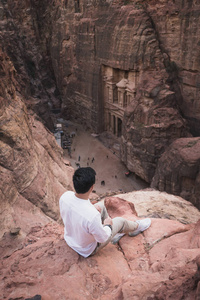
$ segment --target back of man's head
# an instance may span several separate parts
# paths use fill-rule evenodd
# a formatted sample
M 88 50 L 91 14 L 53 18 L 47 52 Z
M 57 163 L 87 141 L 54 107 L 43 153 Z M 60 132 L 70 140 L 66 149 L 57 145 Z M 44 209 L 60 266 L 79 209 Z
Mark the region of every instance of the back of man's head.
M 81 194 L 87 193 L 92 186 L 95 182 L 95 177 L 96 173 L 95 170 L 90 167 L 84 167 L 76 170 L 73 176 L 73 182 L 76 193 Z

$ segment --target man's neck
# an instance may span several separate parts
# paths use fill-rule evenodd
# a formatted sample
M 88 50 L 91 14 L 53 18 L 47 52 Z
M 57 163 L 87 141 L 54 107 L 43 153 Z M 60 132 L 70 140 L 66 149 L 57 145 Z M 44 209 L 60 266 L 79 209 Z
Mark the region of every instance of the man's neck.
M 84 200 L 88 200 L 89 198 L 90 193 L 92 192 L 94 184 L 89 190 L 88 192 L 84 193 L 77 193 L 76 191 L 75 195 L 76 197 Z
M 75 195 L 76 197 L 84 200 L 88 200 L 89 196 L 90 193 L 81 194 L 77 193 L 75 193 Z

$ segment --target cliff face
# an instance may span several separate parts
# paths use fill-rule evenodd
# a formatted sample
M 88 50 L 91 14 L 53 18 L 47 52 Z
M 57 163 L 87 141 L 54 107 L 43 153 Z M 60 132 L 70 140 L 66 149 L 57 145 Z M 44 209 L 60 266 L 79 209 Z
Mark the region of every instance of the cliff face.
M 56 19 L 52 34 L 51 55 L 57 82 L 63 98 L 62 107 L 64 115 L 75 119 L 96 131 L 109 130 L 114 134 L 121 137 L 121 159 L 129 169 L 151 184 L 157 166 L 157 163 L 161 156 L 171 143 L 178 138 L 194 136 L 199 135 L 199 71 L 199 30 L 196 25 L 200 16 L 198 3 L 194 1 L 100 1 L 68 1 L 59 5 Z M 171 176 L 171 187 L 173 184 L 173 176 Z M 174 191 L 170 188 L 169 193 Z
M 198 97 L 200 85 L 199 68 L 200 61 L 199 60 L 199 46 L 200 48 L 199 40 L 200 30 L 197 25 L 200 15 L 199 9 L 200 7 L 198 1 L 164 1 L 157 3 L 150 1 L 149 12 L 152 18 L 156 30 L 158 34 L 161 47 L 167 54 L 171 61 L 171 65 L 165 67 L 170 69 L 172 74 L 176 73 L 176 79 L 174 83 L 171 82 L 176 94 L 178 105 L 184 117 L 189 123 L 191 131 L 194 135 L 199 135 L 199 104 Z
M 131 171 L 150 183 L 157 169 L 159 159 L 173 141 L 179 138 L 196 136 L 200 135 L 199 94 L 199 29 L 197 25 L 199 18 L 199 4 L 195 1 L 153 1 L 114 1 L 106 0 L 102 1 L 68 0 L 33 1 L 29 0 L 23 3 L 19 1 L 1 0 L 0 5 L 1 38 L 2 52 L 7 55 L 14 69 L 15 90 L 22 96 L 27 107 L 35 111 L 49 129 L 53 129 L 53 124 L 49 114 L 50 110 L 61 109 L 63 117 L 72 119 L 97 132 L 108 130 L 121 139 L 121 159 Z M 173 186 L 173 175 L 171 178 L 171 186 Z
M 199 151 L 200 145 L 199 138 L 198 137 L 194 138 L 188 138 L 178 139 L 170 145 L 169 149 L 163 154 L 158 163 L 158 166 L 156 170 L 155 175 L 152 181 L 151 186 L 160 190 L 169 192 L 175 195 L 180 195 L 192 203 L 200 209 L 199 194 L 200 196 L 200 155 Z
M 198 78 L 199 66 L 198 53 L 199 49 L 198 30 L 199 7 L 195 1 L 184 2 L 180 1 L 136 1 L 87 1 L 78 1 L 79 5 L 74 1 L 68 1 L 64 3 L 58 3 L 56 19 L 53 20 L 54 24 L 52 33 L 51 52 L 53 64 L 59 86 L 63 93 L 63 106 L 71 104 L 71 113 L 82 121 L 85 119 L 78 114 L 79 107 L 83 107 L 88 115 L 86 120 L 90 127 L 95 125 L 96 130 L 100 127 L 104 127 L 101 118 L 98 118 L 104 104 L 103 88 L 100 84 L 102 73 L 102 66 L 107 66 L 121 71 L 122 75 L 117 74 L 119 79 L 126 77 L 125 71 L 137 71 L 136 85 L 142 84 L 143 92 L 148 95 L 152 88 L 151 83 L 159 90 L 154 92 L 148 101 L 155 98 L 155 94 L 164 88 L 174 93 L 174 105 L 177 104 L 183 116 L 189 121 L 192 133 L 199 134 L 199 120 L 198 97 L 199 85 Z M 137 94 L 141 91 L 141 86 L 135 90 Z M 89 116 L 96 114 L 97 118 L 89 118 Z M 86 101 L 80 102 L 80 96 Z M 145 83 L 142 81 L 146 74 Z M 74 101 L 76 105 L 72 106 Z
M 59 219 L 58 204 L 58 200 L 61 194 L 68 188 L 72 188 L 71 182 L 73 169 L 65 165 L 63 159 L 62 150 L 58 146 L 54 137 L 44 126 L 32 110 L 27 110 L 23 96 L 17 90 L 18 84 L 15 78 L 15 70 L 8 56 L 1 52 L 0 55 L 2 66 L 1 76 L 0 129 L 0 176 L 1 180 L 0 191 L 1 196 L 0 205 L 1 209 L 0 218 L 1 230 L 0 235 L 4 232 L 6 228 L 11 228 L 16 226 L 16 219 L 20 217 L 15 212 L 16 203 L 23 206 L 23 201 L 29 201 L 41 209 L 48 215 L 55 219 Z
M 128 195 L 132 201 L 142 208 L 142 212 L 135 208 L 139 215 L 149 215 L 152 219 L 152 226 L 144 233 L 132 239 L 126 236 L 121 239 L 118 246 L 109 245 L 93 258 L 83 259 L 68 247 L 63 239 L 63 228 L 55 220 L 59 220 L 58 199 L 66 189 L 72 189 L 71 178 L 74 170 L 63 162 L 62 149 L 58 147 L 53 135 L 43 124 L 53 130 L 53 122 L 49 115 L 50 110 L 61 109 L 64 117 L 77 120 L 95 131 L 109 130 L 122 139 L 121 147 L 122 159 L 130 169 L 149 182 L 155 173 L 152 186 L 186 196 L 188 200 L 193 192 L 192 202 L 198 207 L 199 157 L 198 137 L 187 140 L 191 132 L 199 135 L 198 118 L 198 42 L 190 57 L 188 47 L 196 42 L 195 28 L 198 17 L 198 6 L 195 1 L 139 1 L 105 1 L 39 0 L 35 1 L 1 0 L 0 5 L 0 152 L 0 257 L 0 285 L 3 299 L 26 299 L 32 297 L 46 299 L 65 299 L 69 296 L 74 299 L 160 299 L 200 299 L 199 267 L 199 211 L 182 199 L 172 198 L 168 195 L 146 191 Z M 131 209 L 132 205 L 119 198 L 105 200 L 111 217 L 122 215 L 133 220 L 137 218 Z M 180 37 L 183 31 L 187 36 L 186 41 Z M 193 147 L 194 155 L 188 152 Z
M 54 76 L 49 57 L 47 53 L 47 45 L 42 42 L 37 22 L 37 13 L 32 8 L 31 1 L 22 2 L 18 1 L 2 1 L 0 3 L 0 22 L 1 26 L 0 33 L 0 39 L 1 51 L 6 55 L 8 60 L 12 63 L 13 73 L 15 80 L 14 88 L 23 98 L 26 103 L 26 105 L 35 111 L 47 127 L 52 130 L 54 128 L 53 123 L 49 115 L 50 109 L 59 108 L 59 94 L 55 83 Z M 5 67 L 1 59 L 1 65 L 5 72 Z M 4 74 L 2 74 L 2 78 L 4 78 Z

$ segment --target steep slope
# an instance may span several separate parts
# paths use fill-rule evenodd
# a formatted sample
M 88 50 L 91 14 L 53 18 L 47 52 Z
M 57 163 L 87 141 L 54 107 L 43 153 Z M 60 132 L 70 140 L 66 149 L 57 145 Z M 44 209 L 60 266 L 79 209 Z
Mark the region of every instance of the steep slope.
M 10 228 L 15 226 L 15 211 L 13 208 L 14 203 L 19 201 L 23 197 L 40 208 L 48 215 L 55 219 L 59 219 L 58 206 L 58 199 L 62 192 L 67 188 L 72 188 L 71 184 L 73 169 L 65 164 L 63 159 L 62 150 L 57 144 L 53 134 L 47 130 L 38 118 L 38 116 L 26 107 L 23 95 L 17 91 L 17 83 L 15 77 L 15 70 L 10 60 L 5 54 L 1 52 L 1 62 L 3 67 L 1 77 L 0 122 L 0 176 L 1 180 L 0 189 L 1 195 L 0 199 L 1 215 L 1 235 L 5 230 L 6 227 Z

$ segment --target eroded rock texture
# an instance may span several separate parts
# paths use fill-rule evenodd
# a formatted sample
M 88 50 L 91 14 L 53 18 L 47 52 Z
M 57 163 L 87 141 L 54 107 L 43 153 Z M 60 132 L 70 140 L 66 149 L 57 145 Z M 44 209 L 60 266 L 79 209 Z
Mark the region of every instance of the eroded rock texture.
M 0 0 L 0 154 L 0 233 L 2 237 L 0 241 L 0 287 L 2 299 L 26 299 L 32 297 L 46 299 L 164 299 L 200 299 L 199 270 L 199 213 L 179 199 L 159 203 L 159 210 L 155 210 L 155 200 L 160 195 L 149 195 L 149 202 L 154 201 L 154 208 L 148 207 L 143 214 L 152 216 L 152 228 L 135 238 L 123 237 L 117 246 L 109 245 L 94 257 L 83 259 L 68 247 L 63 239 L 63 228 L 53 220 L 59 219 L 58 200 L 64 190 L 72 188 L 71 181 L 73 170 L 64 163 L 61 150 L 56 143 L 53 135 L 43 124 L 53 130 L 53 123 L 48 112 L 61 109 L 64 117 L 76 120 L 96 132 L 107 130 L 121 138 L 121 158 L 131 170 L 150 183 L 154 173 L 153 186 L 182 195 L 188 199 L 193 192 L 192 202 L 198 207 L 199 153 L 198 138 L 184 139 L 192 135 L 199 135 L 199 80 L 198 33 L 199 5 L 197 1 L 98 1 L 50 0 L 38 1 Z M 121 215 L 136 219 L 134 207 L 123 200 L 110 198 L 105 200 L 111 216 Z M 178 209 L 183 208 L 184 214 L 178 217 L 181 223 L 175 220 L 176 216 L 162 210 L 172 202 Z M 192 157 L 188 152 L 189 147 L 194 151 Z M 168 156 L 173 165 L 167 166 Z M 145 191 L 139 196 L 145 199 Z
M 28 154 L 30 148 L 33 167 L 28 163 L 24 165 L 19 160 L 16 168 L 15 183 L 9 190 L 11 195 L 16 186 L 26 198 L 26 187 L 31 182 L 36 186 L 42 176 L 40 163 L 35 167 L 37 156 L 32 135 L 37 136 L 38 131 L 27 127 L 27 114 L 22 112 L 31 109 L 37 114 L 48 128 L 53 129 L 53 123 L 49 115 L 50 110 L 61 109 L 63 117 L 79 122 L 96 132 L 107 130 L 121 138 L 121 159 L 130 169 L 150 184 L 155 173 L 157 182 L 162 182 L 164 177 L 170 177 L 170 184 L 155 184 L 158 188 L 184 195 L 190 200 L 192 193 L 197 193 L 192 202 L 199 207 L 197 188 L 193 189 L 195 179 L 186 174 L 188 187 L 186 194 L 182 184 L 176 189 L 176 180 L 182 182 L 180 178 L 174 179 L 174 167 L 171 163 L 170 175 L 164 168 L 161 173 L 157 168 L 158 162 L 171 143 L 179 138 L 198 136 L 200 132 L 199 79 L 199 22 L 199 1 L 186 1 L 174 0 L 151 1 L 69 0 L 52 0 L 36 1 L 0 0 L 1 80 L 1 89 L 2 129 L 6 130 L 4 123 L 9 114 L 16 115 L 21 114 L 22 124 L 25 128 L 20 138 Z M 2 152 L 3 166 L 9 164 L 16 166 L 15 158 L 8 152 Z M 13 130 L 8 138 L 1 141 L 13 148 L 16 143 L 18 133 Z M 45 189 L 35 197 L 42 200 L 47 194 Z M 30 171 L 30 178 L 26 179 L 21 166 Z M 194 165 L 193 174 L 198 175 Z M 29 195 L 31 200 L 35 201 L 33 196 Z M 42 133 L 40 140 L 44 143 Z M 16 147 L 23 148 L 22 143 Z M 14 118 L 10 124 L 14 124 Z
M 199 200 L 200 192 L 200 169 L 199 171 L 200 163 L 200 155 L 199 151 L 200 147 L 200 138 L 196 137 L 197 138 L 192 138 L 178 139 L 170 145 L 169 149 L 164 153 L 159 161 L 156 172 L 151 184 L 152 187 L 157 188 L 162 191 L 164 190 L 175 195 L 180 195 L 191 202 L 200 209 L 200 204 Z
M 50 57 L 58 89 L 62 97 L 62 113 L 67 118 L 71 118 L 98 132 L 107 130 L 121 138 L 121 159 L 129 169 L 151 184 L 158 162 L 163 153 L 172 142 L 178 138 L 199 135 L 199 60 L 198 52 L 199 44 L 198 35 L 199 5 L 197 1 L 153 1 L 54 1 L 30 3 L 33 12 L 37 13 L 37 20 L 38 30 L 43 51 Z
M 72 188 L 71 184 L 73 169 L 64 163 L 62 150 L 57 144 L 53 134 L 47 130 L 32 110 L 27 110 L 23 96 L 17 89 L 18 85 L 15 76 L 15 70 L 8 56 L 4 53 L 0 51 L 0 57 L 2 65 L 0 89 L 1 89 L 0 110 L 0 178 L 1 182 L 0 187 L 0 212 L 1 235 L 5 230 L 5 228 L 10 228 L 15 227 L 16 219 L 20 217 L 16 213 L 16 203 L 22 203 L 18 206 L 24 205 L 22 199 L 27 200 L 34 204 L 41 209 L 48 215 L 55 219 L 59 219 L 58 204 L 58 200 L 60 196 L 67 188 Z
M 0 3 L 0 43 L 2 51 L 7 55 L 7 60 L 11 60 L 15 82 L 13 89 L 17 89 L 26 104 L 36 112 L 47 127 L 52 130 L 54 129 L 53 123 L 50 117 L 50 108 L 60 108 L 59 98 L 59 94 L 57 90 L 49 56 L 47 54 L 47 48 L 46 43 L 42 43 L 39 27 L 37 20 L 37 12 L 32 9 L 31 1 L 27 1 L 23 2 L 19 1 L 6 1 L 2 0 Z M 1 65 L 5 72 L 4 64 L 1 59 Z M 2 72 L 2 78 L 6 75 Z
M 1 299 L 20 299 L 24 300 L 38 295 L 42 299 L 46 300 L 55 299 L 78 299 L 127 300 L 138 299 L 142 300 L 181 299 L 199 299 L 199 285 L 200 275 L 199 271 L 200 223 L 185 225 L 174 220 L 160 219 L 152 219 L 152 225 L 147 231 L 135 237 L 124 236 L 117 245 L 109 244 L 96 255 L 85 259 L 68 247 L 63 238 L 63 228 L 54 221 L 49 220 L 39 212 L 32 219 L 25 204 L 21 215 L 22 226 L 20 234 L 12 235 L 7 231 L 2 238 L 0 245 L 1 262 L 0 275 Z M 112 217 L 116 215 L 127 217 L 133 221 L 137 218 L 133 204 L 115 197 L 104 200 Z M 30 222 L 26 222 L 30 217 Z
M 188 4 L 178 1 L 172 2 L 162 1 L 137 1 L 114 2 L 108 1 L 87 1 L 79 1 L 79 8 L 74 3 L 74 9 L 71 0 L 58 8 L 60 14 L 53 32 L 52 59 L 55 71 L 59 70 L 56 76 L 63 95 L 63 112 L 79 120 L 84 124 L 97 130 L 111 130 L 115 134 L 122 135 L 121 158 L 131 170 L 150 183 L 154 174 L 157 162 L 166 147 L 176 138 L 190 135 L 188 126 L 182 115 L 189 121 L 189 111 L 184 108 L 188 98 L 187 94 L 189 89 L 198 90 L 198 84 L 188 88 L 183 82 L 182 71 L 185 67 L 188 56 L 174 55 L 178 51 L 176 46 L 179 42 L 179 54 L 187 50 L 183 49 L 186 42 L 184 24 L 186 19 L 190 27 L 191 39 L 196 37 L 196 32 L 193 26 L 193 16 L 190 20 L 188 13 Z M 193 115 L 194 123 L 198 122 L 198 114 L 195 106 L 189 105 Z M 189 9 L 191 15 L 198 14 L 198 8 L 195 3 Z M 189 77 L 199 69 L 196 63 L 187 73 Z M 198 96 L 194 104 L 198 105 Z M 191 126 L 191 131 L 195 132 L 195 128 Z M 172 42 L 170 48 L 168 41 Z M 62 31 L 62 38 L 59 37 Z
M 167 219 L 176 220 L 184 224 L 193 223 L 197 222 L 200 217 L 200 211 L 189 202 L 180 197 L 170 194 L 156 190 L 147 188 L 147 189 L 118 195 L 119 199 L 123 199 L 133 203 L 135 208 L 138 213 L 138 216 L 141 218 L 148 215 L 149 217 L 156 218 L 162 218 Z

